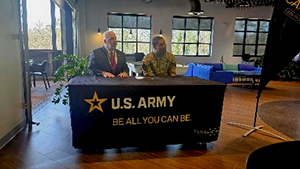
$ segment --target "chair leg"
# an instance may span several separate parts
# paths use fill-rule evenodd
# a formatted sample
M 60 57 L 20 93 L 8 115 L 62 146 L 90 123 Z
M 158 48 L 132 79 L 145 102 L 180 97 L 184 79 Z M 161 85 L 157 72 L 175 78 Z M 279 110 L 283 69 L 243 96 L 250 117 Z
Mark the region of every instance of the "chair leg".
M 35 88 L 36 86 L 36 81 L 34 73 L 33 75 L 33 84 Z
M 42 76 L 43 80 L 46 90 L 48 89 L 46 83 L 45 78 L 43 73 Z
M 49 89 L 50 87 L 50 85 L 47 74 L 45 73 L 46 80 L 48 84 Z

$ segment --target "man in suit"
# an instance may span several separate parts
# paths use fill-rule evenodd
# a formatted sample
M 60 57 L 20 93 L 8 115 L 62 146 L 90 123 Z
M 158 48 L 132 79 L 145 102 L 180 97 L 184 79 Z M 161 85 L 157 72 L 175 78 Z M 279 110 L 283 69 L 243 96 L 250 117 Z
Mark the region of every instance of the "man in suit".
M 125 54 L 122 52 L 116 49 L 117 41 L 115 33 L 111 31 L 107 31 L 103 34 L 104 42 L 104 46 L 100 48 L 96 49 L 91 52 L 90 57 L 88 68 L 89 73 L 92 75 L 102 75 L 103 77 L 112 78 L 117 76 L 120 77 L 128 77 L 128 72 L 129 70 L 127 66 L 126 61 Z

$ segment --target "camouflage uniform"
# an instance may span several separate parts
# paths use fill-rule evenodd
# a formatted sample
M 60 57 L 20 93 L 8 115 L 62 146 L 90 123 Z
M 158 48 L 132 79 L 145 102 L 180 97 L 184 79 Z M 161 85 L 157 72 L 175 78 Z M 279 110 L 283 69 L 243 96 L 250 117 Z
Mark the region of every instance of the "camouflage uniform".
M 144 76 L 176 76 L 176 60 L 173 54 L 169 52 L 166 51 L 162 58 L 159 58 L 155 56 L 153 52 L 150 53 L 145 56 L 144 58 L 147 62 L 147 64 L 144 64 L 142 65 Z

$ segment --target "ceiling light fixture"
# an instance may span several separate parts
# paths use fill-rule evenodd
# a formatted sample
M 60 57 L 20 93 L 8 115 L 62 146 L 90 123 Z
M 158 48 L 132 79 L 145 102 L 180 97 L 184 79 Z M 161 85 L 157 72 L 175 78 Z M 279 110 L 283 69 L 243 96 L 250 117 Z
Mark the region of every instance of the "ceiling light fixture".
M 274 6 L 277 0 L 204 0 L 204 2 L 209 3 L 222 3 L 226 5 L 226 8 L 238 8 L 242 9 L 246 8 L 250 8 L 264 6 Z
M 143 2 L 147 4 L 152 2 L 154 0 L 142 0 Z
M 190 15 L 200 15 L 204 13 L 204 10 L 202 10 L 200 0 L 189 0 L 191 6 L 191 10 L 187 13 Z
M 97 34 L 101 35 L 99 34 L 101 34 L 100 25 L 100 15 L 98 15 L 98 23 Z
M 159 36 L 162 36 L 162 29 L 160 29 Z

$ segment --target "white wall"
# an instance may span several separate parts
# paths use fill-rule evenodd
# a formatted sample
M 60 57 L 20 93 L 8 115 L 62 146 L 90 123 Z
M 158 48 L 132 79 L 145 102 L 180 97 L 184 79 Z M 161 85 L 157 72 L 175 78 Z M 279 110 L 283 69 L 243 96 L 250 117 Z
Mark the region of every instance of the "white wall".
M 23 90 L 22 85 L 22 72 L 21 67 L 20 46 L 18 36 L 19 31 L 18 16 L 18 8 L 17 1 L 0 0 L 0 51 L 0 91 L 0 139 L 6 135 L 13 129 L 22 122 L 24 122 L 25 118 L 22 107 Z
M 159 34 L 159 30 L 163 29 L 163 35 L 166 40 L 168 46 L 168 50 L 171 51 L 172 19 L 173 15 L 187 15 L 187 13 L 190 9 L 190 5 L 188 0 L 153 0 L 153 2 L 149 4 L 145 4 L 140 0 L 87 0 L 79 2 L 80 22 L 80 47 L 81 55 L 88 55 L 92 49 L 97 48 L 103 45 L 102 36 L 97 34 L 97 28 L 99 25 L 98 19 L 100 18 L 100 27 L 103 33 L 107 28 L 107 12 L 134 13 L 140 13 L 151 14 L 153 23 L 152 26 L 153 36 Z M 236 17 L 259 18 L 270 19 L 272 15 L 273 7 L 263 7 L 247 9 L 228 9 L 222 4 L 206 3 L 201 0 L 202 4 L 202 8 L 206 13 L 202 16 L 214 17 L 213 38 L 212 56 L 208 58 L 198 57 L 177 57 L 177 63 L 200 62 L 220 62 L 221 56 L 224 56 L 224 61 L 227 63 L 241 63 L 241 58 L 233 57 L 234 25 Z

